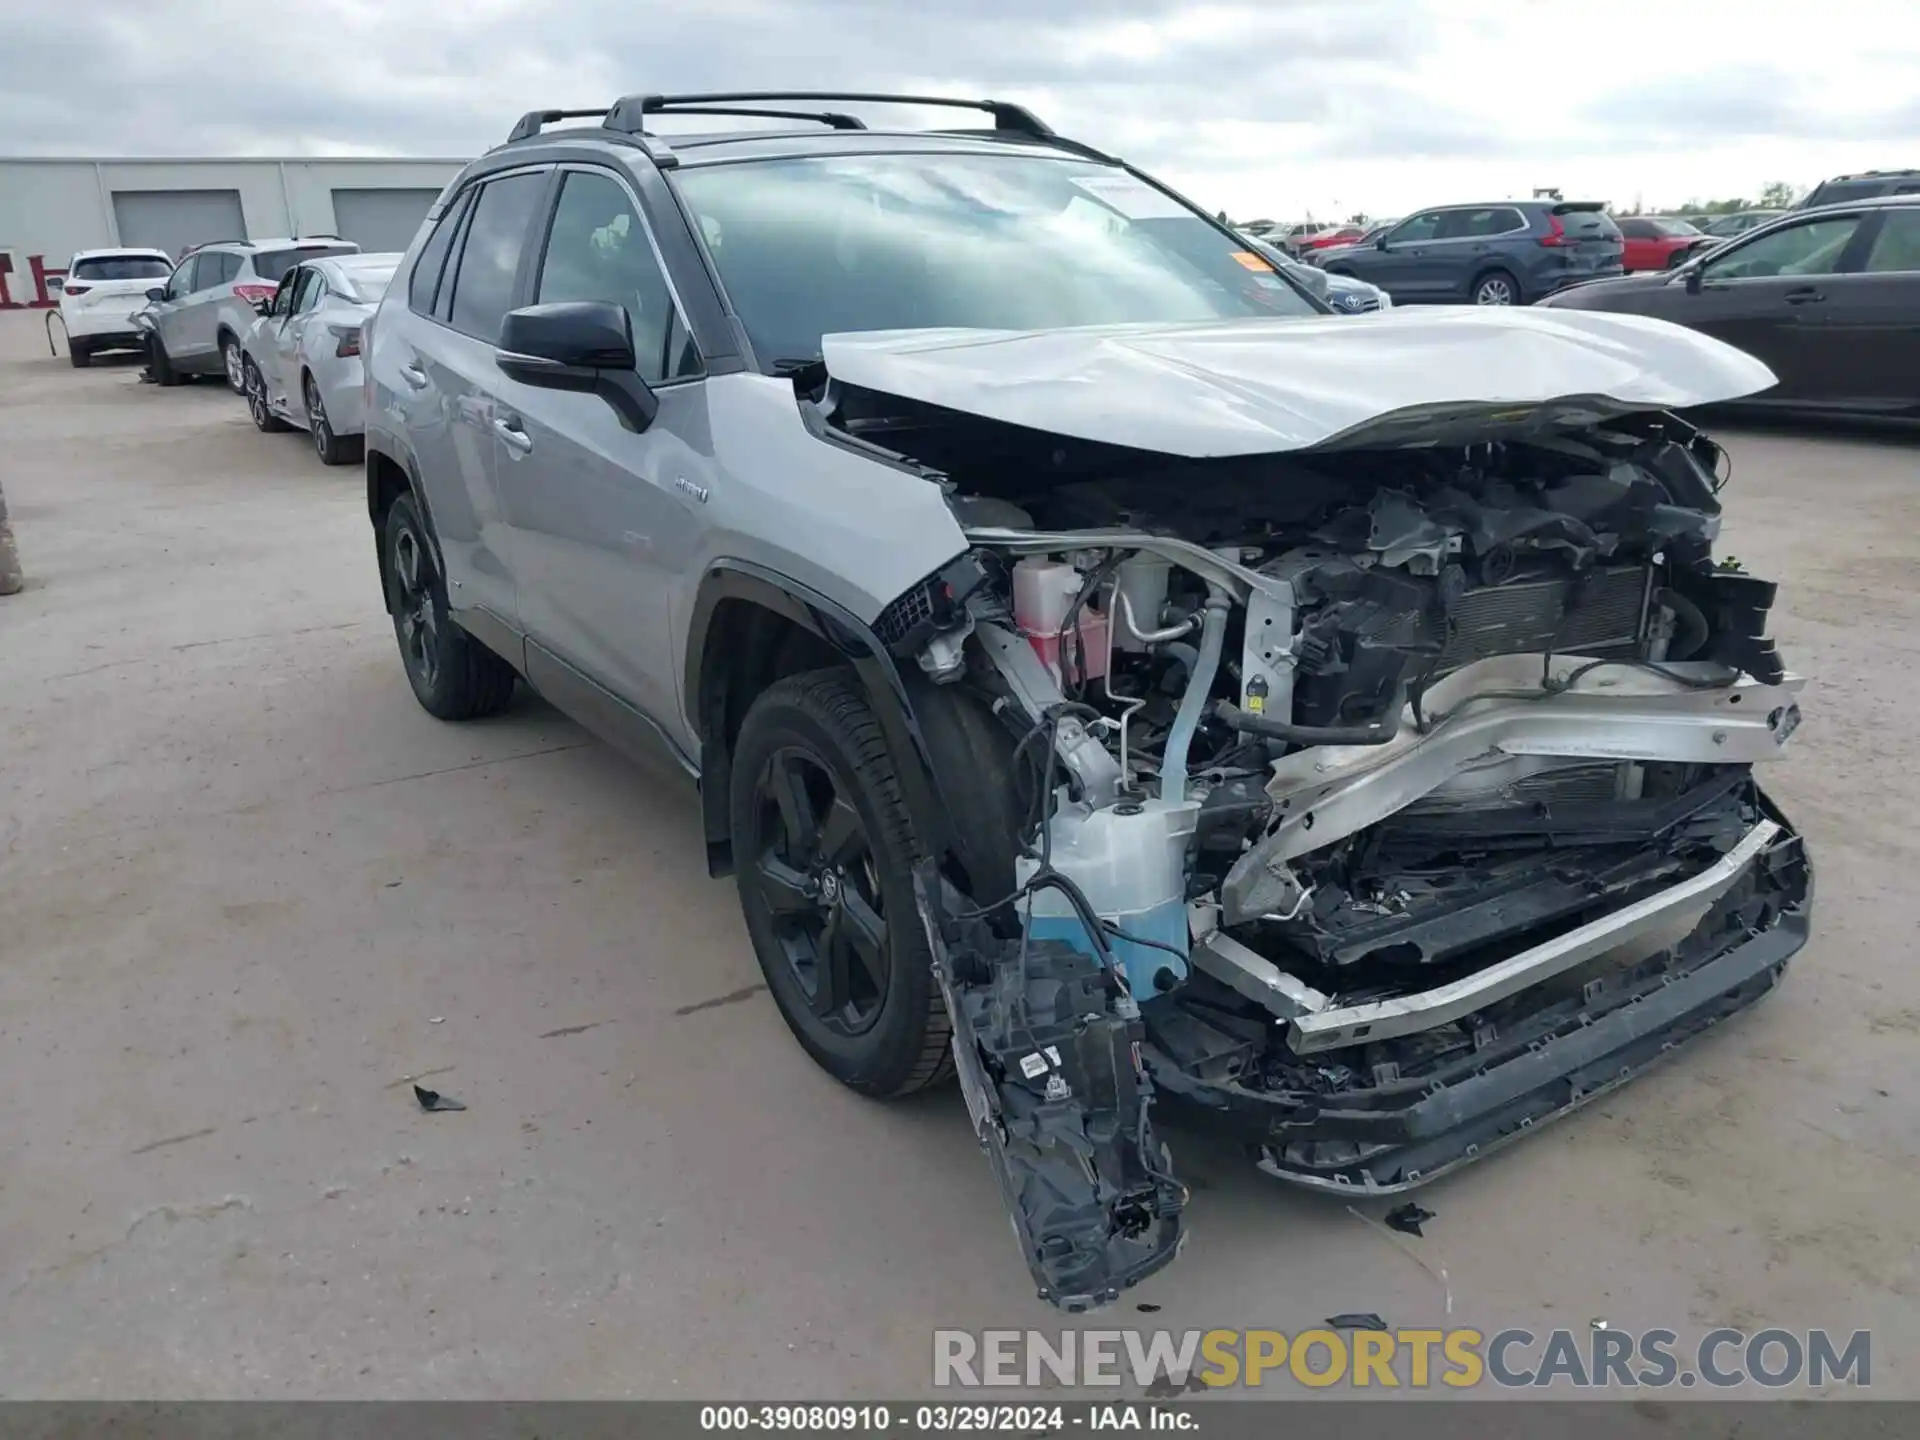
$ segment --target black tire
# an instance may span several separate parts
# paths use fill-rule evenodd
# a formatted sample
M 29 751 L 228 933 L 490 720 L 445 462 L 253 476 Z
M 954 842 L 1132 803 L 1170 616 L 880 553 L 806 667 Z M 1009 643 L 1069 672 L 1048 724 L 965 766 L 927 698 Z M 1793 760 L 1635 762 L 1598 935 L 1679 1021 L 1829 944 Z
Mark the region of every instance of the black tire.
M 517 677 L 512 667 L 459 627 L 448 614 L 445 586 L 427 528 L 411 496 L 402 494 L 387 511 L 382 539 L 387 602 L 408 679 L 422 708 L 441 720 L 464 721 L 499 713 L 511 702 Z
M 738 886 L 747 928 L 772 996 L 790 1030 L 816 1063 L 848 1087 L 875 1098 L 903 1095 L 944 1080 L 951 1071 L 950 1025 L 913 895 L 911 867 L 921 853 L 879 725 L 852 671 L 831 669 L 787 677 L 757 697 L 745 718 L 731 758 L 730 820 Z
M 243 363 L 244 391 L 250 415 L 257 429 L 264 433 L 279 433 L 291 427 L 271 410 L 265 390 L 264 378 L 252 356 L 247 356 Z
M 310 374 L 302 374 L 303 398 L 309 418 L 309 433 L 319 459 L 325 466 L 337 466 L 349 463 L 358 457 L 359 445 L 354 437 L 343 438 L 334 433 L 316 383 Z
M 1476 276 L 1469 290 L 1469 302 L 1478 305 L 1521 305 L 1525 302 L 1519 283 L 1509 271 L 1496 267 L 1482 272 Z M 1482 298 L 1504 292 L 1505 299 Z
M 68 350 L 70 363 L 73 368 L 88 368 L 91 362 L 92 352 L 85 342 L 68 339 Z
M 170 388 L 181 384 L 185 378 L 172 365 L 163 344 L 157 335 L 149 337 L 149 367 L 158 386 Z

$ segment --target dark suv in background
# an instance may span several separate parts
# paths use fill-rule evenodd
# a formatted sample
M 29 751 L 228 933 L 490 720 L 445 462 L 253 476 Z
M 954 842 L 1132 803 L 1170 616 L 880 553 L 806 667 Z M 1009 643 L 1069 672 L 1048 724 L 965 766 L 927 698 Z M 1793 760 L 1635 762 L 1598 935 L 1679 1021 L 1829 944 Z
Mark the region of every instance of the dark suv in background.
M 1623 274 L 1624 243 L 1620 231 L 1598 202 L 1534 200 L 1436 207 L 1412 215 L 1367 246 L 1344 251 L 1324 264 L 1329 273 L 1355 276 L 1386 290 L 1397 304 L 1412 302 L 1523 305 L 1575 283 Z
M 1895 195 L 1920 194 L 1920 171 L 1912 168 L 1847 174 L 1831 178 L 1815 186 L 1795 208 L 1800 210 Z

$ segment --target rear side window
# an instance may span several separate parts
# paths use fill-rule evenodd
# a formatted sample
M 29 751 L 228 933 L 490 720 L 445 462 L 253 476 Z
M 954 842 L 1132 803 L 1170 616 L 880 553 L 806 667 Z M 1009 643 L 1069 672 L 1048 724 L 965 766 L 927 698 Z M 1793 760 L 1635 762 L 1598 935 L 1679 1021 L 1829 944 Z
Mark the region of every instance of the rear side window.
M 1920 207 L 1893 210 L 1886 212 L 1863 267 L 1866 271 L 1877 273 L 1920 271 Z
M 104 281 L 165 278 L 171 273 L 171 262 L 155 257 L 89 257 L 74 262 L 69 273 L 69 280 L 86 281 Z
M 1518 231 L 1524 228 L 1525 223 L 1518 211 L 1509 207 L 1479 207 L 1460 209 L 1448 212 L 1443 216 L 1437 235 L 1439 239 L 1468 238 L 1485 238 Z
M 410 275 L 408 308 L 421 315 L 433 315 L 435 302 L 449 250 L 472 200 L 474 191 L 470 189 L 463 192 L 444 213 L 422 249 Z
M 545 172 L 528 172 L 492 181 L 481 188 L 454 273 L 449 323 L 456 329 L 490 343 L 497 342 L 502 320 L 512 301 L 517 274 L 532 219 L 549 177 Z
M 552 224 L 535 296 L 537 302 L 608 301 L 626 309 L 632 330 L 639 374 L 651 383 L 699 374 L 700 361 L 679 315 L 643 223 L 625 189 L 610 177 L 577 171 L 566 174 Z

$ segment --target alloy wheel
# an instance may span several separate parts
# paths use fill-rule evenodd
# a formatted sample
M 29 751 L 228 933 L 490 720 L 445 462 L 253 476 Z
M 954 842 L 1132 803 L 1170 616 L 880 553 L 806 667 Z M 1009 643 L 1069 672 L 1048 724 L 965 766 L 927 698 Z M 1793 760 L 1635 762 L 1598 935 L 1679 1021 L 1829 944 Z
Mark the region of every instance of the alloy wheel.
M 395 611 L 405 663 L 426 690 L 432 690 L 439 675 L 437 616 L 433 590 L 432 560 L 418 532 L 410 524 L 401 529 L 395 539 L 392 570 L 398 593 Z
M 890 977 L 888 931 L 871 844 L 857 809 L 824 763 L 805 748 L 789 747 L 772 753 L 756 782 L 751 881 L 771 916 L 775 939 L 817 1020 L 829 1031 L 852 1037 L 871 1028 L 884 1008 Z
M 245 393 L 247 381 L 243 369 L 243 359 L 239 347 L 230 340 L 222 343 L 222 353 L 228 384 L 235 393 Z
M 1494 275 L 1483 278 L 1476 290 L 1475 304 L 1487 306 L 1509 306 L 1515 303 L 1512 284 L 1504 276 Z
M 251 416 L 257 427 L 263 430 L 267 428 L 271 417 L 264 389 L 263 377 L 257 367 L 250 359 L 244 363 L 243 388 Z
M 333 438 L 329 423 L 319 391 L 312 378 L 308 377 L 305 386 L 305 398 L 309 419 L 310 434 L 316 450 L 323 462 L 329 462 L 333 449 Z

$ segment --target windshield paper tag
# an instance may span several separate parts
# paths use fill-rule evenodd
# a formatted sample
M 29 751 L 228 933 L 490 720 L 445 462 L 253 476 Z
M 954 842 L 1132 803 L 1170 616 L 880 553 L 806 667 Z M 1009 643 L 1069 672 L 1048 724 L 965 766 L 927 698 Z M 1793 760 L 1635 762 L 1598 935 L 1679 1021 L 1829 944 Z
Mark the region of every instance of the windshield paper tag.
M 1174 218 L 1190 218 L 1190 212 L 1169 196 L 1128 173 L 1116 171 L 1074 176 L 1073 183 L 1081 190 L 1131 220 Z

